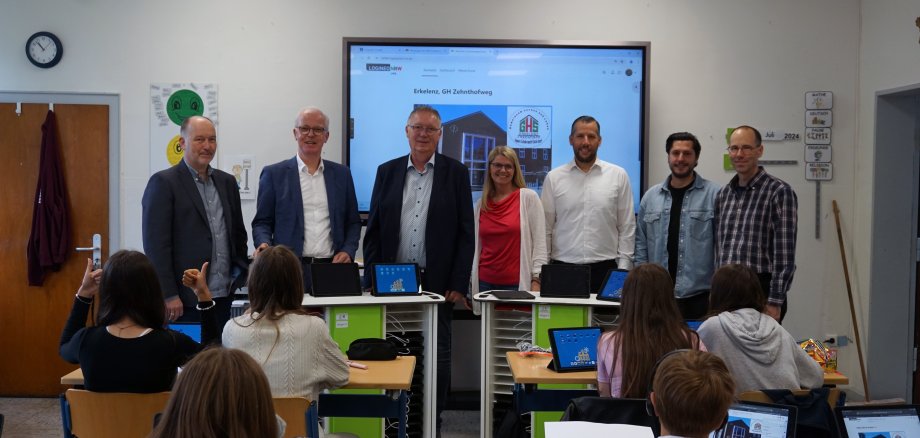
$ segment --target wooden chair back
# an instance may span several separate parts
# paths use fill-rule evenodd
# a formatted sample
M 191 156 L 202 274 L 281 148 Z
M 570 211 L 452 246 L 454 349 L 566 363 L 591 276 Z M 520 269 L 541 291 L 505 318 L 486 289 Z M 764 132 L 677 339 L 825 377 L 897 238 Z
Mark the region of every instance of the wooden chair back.
M 152 431 L 154 415 L 164 410 L 170 396 L 169 392 L 144 394 L 132 393 L 101 393 L 75 389 L 68 389 L 65 394 L 66 404 L 62 404 L 65 431 L 80 438 L 144 438 Z
M 284 438 L 303 437 L 308 436 L 314 438 L 314 435 L 308 433 L 308 428 L 307 413 L 311 406 L 311 402 L 307 399 L 303 397 L 274 397 L 273 401 L 275 413 L 283 419 L 286 423 Z

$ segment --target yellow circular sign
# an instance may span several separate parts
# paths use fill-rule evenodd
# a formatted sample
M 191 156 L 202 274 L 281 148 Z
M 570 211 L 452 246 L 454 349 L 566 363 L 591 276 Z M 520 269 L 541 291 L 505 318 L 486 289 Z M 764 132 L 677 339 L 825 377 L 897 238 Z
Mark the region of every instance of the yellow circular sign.
M 166 155 L 170 165 L 175 165 L 182 159 L 183 155 L 183 151 L 180 142 L 180 136 L 176 135 L 168 142 L 166 150 Z

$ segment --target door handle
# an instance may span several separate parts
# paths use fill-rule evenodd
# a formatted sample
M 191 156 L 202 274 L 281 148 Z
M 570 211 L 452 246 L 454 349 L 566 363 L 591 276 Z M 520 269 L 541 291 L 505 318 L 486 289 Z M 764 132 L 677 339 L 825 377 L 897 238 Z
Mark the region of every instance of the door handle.
M 92 247 L 78 247 L 74 249 L 77 251 L 92 251 L 92 257 L 93 265 L 94 269 L 101 269 L 101 234 L 94 234 L 92 238 Z

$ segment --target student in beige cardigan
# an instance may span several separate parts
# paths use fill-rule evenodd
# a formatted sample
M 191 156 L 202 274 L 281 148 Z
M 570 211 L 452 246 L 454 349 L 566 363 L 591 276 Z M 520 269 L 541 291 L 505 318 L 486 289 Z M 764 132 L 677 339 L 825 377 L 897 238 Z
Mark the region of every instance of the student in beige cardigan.
M 223 330 L 223 346 L 245 351 L 261 365 L 268 378 L 273 396 L 301 396 L 314 401 L 323 390 L 337 388 L 348 383 L 349 371 L 345 356 L 330 336 L 325 322 L 316 316 L 308 315 L 301 307 L 304 291 L 300 260 L 286 247 L 276 246 L 263 249 L 251 264 L 248 281 L 250 308 L 246 313 L 228 321 Z M 208 287 L 204 282 L 198 282 L 195 287 Z

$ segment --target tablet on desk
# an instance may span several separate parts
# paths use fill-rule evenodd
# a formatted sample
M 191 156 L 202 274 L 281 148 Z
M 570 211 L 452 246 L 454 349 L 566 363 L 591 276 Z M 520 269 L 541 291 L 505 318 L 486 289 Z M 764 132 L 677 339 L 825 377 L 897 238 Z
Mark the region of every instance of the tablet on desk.
M 169 322 L 168 327 L 170 329 L 182 333 L 188 336 L 197 342 L 201 344 L 201 324 L 198 322 L 174 322 Z
M 548 264 L 542 266 L 540 275 L 541 283 L 541 287 L 540 296 L 546 298 L 582 298 L 586 299 L 590 297 L 590 267 L 585 265 L 563 264 Z
M 628 271 L 627 270 L 611 269 L 607 273 L 601 288 L 596 297 L 599 300 L 619 302 L 622 296 L 622 291 Z
M 312 283 L 312 296 L 317 297 L 362 296 L 359 268 L 356 263 L 316 263 L 308 265 L 311 271 Z
M 597 345 L 601 332 L 600 327 L 579 327 L 577 328 L 562 328 L 548 329 L 553 358 L 549 367 L 557 372 L 567 372 L 597 370 Z
M 387 296 L 416 295 L 420 294 L 420 282 L 418 266 L 414 263 L 378 263 L 373 265 L 372 290 L 372 294 L 376 296 Z
M 796 407 L 787 405 L 761 403 L 745 401 L 733 404 L 729 407 L 727 420 L 724 426 L 709 436 L 715 438 L 753 437 L 764 438 L 780 438 L 795 437 Z
M 875 406 L 867 405 L 861 406 L 837 407 L 835 411 L 840 436 L 844 438 L 878 437 L 897 438 L 920 437 L 920 405 L 903 405 Z

